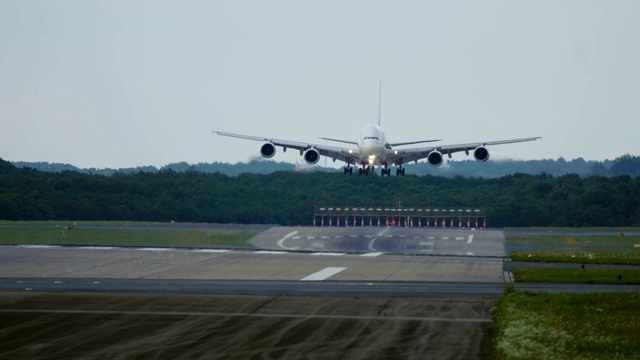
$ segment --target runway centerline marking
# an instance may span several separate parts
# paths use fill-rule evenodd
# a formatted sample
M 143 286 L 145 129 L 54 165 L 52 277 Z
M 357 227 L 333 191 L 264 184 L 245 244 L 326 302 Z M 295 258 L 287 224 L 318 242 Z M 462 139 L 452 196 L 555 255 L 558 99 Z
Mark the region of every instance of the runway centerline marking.
M 470 244 L 472 242 L 474 235 L 475 234 L 473 234 L 469 235 L 469 237 L 467 243 Z
M 340 272 L 344 271 L 347 267 L 328 267 L 326 268 L 301 279 L 300 281 L 321 281 L 326 279 Z
M 289 247 L 284 246 L 284 242 L 289 238 L 293 236 L 299 232 L 297 231 L 293 231 L 277 241 L 277 243 L 278 247 L 289 250 L 294 250 L 291 248 L 287 248 Z

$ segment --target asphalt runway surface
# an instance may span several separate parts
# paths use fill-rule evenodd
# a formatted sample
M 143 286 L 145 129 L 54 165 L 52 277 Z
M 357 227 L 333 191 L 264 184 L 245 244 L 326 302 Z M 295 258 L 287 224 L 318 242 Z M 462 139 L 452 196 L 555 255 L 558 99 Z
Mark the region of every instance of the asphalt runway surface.
M 37 246 L 0 246 L 0 358 L 203 358 L 321 359 L 354 358 L 422 359 L 427 358 L 460 359 L 482 359 L 489 340 L 487 329 L 491 322 L 489 309 L 503 292 L 511 264 L 504 263 L 504 236 L 501 231 L 485 230 L 394 228 L 267 228 L 251 240 L 256 250 Z M 551 284 L 515 284 L 516 288 L 532 291 L 561 292 L 638 291 L 636 286 Z
M 424 228 L 386 227 L 328 227 L 298 228 L 274 227 L 252 238 L 250 242 L 259 248 L 284 251 L 302 251 L 359 252 L 378 252 L 395 254 L 465 256 L 473 256 L 500 257 L 504 256 L 504 236 L 501 230 L 487 230 Z

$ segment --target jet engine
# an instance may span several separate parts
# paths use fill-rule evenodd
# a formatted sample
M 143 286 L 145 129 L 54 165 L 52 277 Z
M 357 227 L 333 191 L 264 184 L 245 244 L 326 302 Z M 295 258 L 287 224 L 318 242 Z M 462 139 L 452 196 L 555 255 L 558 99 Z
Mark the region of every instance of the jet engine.
M 320 156 L 319 152 L 315 149 L 310 149 L 304 152 L 304 160 L 309 164 L 315 164 L 319 162 Z
M 434 150 L 428 155 L 427 159 L 429 164 L 435 167 L 442 165 L 443 161 L 443 154 L 436 150 Z
M 276 148 L 275 145 L 269 142 L 265 142 L 261 147 L 260 150 L 260 154 L 265 158 L 270 158 L 274 156 L 276 152 Z
M 489 158 L 489 152 L 487 148 L 483 146 L 479 146 L 473 151 L 473 155 L 476 161 L 482 162 L 486 162 Z

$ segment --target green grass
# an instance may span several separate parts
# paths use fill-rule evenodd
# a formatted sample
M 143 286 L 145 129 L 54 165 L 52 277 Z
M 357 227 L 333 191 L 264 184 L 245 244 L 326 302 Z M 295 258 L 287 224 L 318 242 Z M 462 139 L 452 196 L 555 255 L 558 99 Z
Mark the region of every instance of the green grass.
M 548 283 L 572 283 L 595 284 L 617 284 L 636 285 L 640 284 L 640 270 L 630 269 L 613 270 L 605 269 L 590 269 L 587 264 L 584 271 L 576 265 L 576 269 L 513 269 L 514 281 L 519 282 Z M 618 275 L 622 275 L 622 280 L 618 282 Z
M 544 235 L 517 235 L 513 236 L 508 236 L 505 243 L 514 244 L 556 245 L 563 245 L 575 247 L 580 246 L 595 246 L 632 247 L 636 244 L 640 244 L 640 236 L 636 235 L 605 235 L 583 236 Z
M 157 246 L 180 247 L 208 247 L 212 246 L 223 247 L 237 247 L 246 248 L 253 246 L 246 241 L 258 233 L 254 231 L 229 231 L 207 230 L 136 230 L 114 229 L 87 229 L 81 228 L 70 230 L 62 227 L 58 228 L 52 227 L 6 227 L 0 229 L 0 245 L 24 244 L 43 245 L 92 245 L 115 246 Z
M 636 231 L 640 231 L 640 227 L 621 227 L 617 228 L 609 227 L 550 227 L 528 227 L 516 228 L 508 227 L 503 230 L 510 231 L 538 231 L 542 232 L 547 231 L 561 231 L 565 232 L 578 234 L 586 232 L 615 232 Z
M 551 294 L 541 293 L 515 292 L 512 288 L 501 297 L 492 311 L 494 321 L 489 329 L 494 341 L 489 356 L 495 359 L 638 359 L 640 355 L 640 311 L 635 311 L 640 301 L 640 293 Z
M 529 253 L 513 252 L 508 255 L 512 261 L 523 262 L 540 262 L 544 258 L 545 263 L 554 263 L 597 264 L 635 265 L 640 265 L 640 256 L 634 252 L 620 253 L 611 253 L 599 252 L 594 250 L 585 252 L 583 250 L 577 251 L 551 250 L 537 250 Z
M 193 225 L 211 225 L 207 223 L 189 223 L 175 222 L 171 223 L 167 222 L 154 222 L 132 221 L 74 221 L 58 220 L 36 221 L 20 221 L 0 220 L 0 227 L 29 227 L 52 226 L 60 226 L 64 227 L 73 225 L 90 226 L 178 226 L 183 227 Z
M 510 244 L 527 245 L 540 245 L 549 247 L 527 252 L 513 252 L 509 254 L 512 261 L 530 261 L 539 262 L 544 258 L 545 262 L 577 263 L 606 264 L 640 265 L 640 247 L 635 247 L 640 241 L 640 236 L 622 236 L 618 235 L 600 236 L 567 236 L 545 235 L 529 235 L 525 236 L 513 236 L 507 237 L 506 242 Z

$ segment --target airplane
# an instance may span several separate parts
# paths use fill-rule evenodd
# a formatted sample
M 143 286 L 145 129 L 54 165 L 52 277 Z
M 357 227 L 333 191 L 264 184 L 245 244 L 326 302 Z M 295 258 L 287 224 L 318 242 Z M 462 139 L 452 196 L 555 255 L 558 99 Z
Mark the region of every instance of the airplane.
M 494 141 L 490 141 L 462 144 L 404 148 L 403 146 L 442 141 L 440 140 L 422 140 L 406 142 L 389 143 L 381 126 L 380 105 L 377 124 L 369 124 L 362 128 L 356 141 L 320 137 L 319 139 L 351 145 L 356 148 L 325 145 L 308 142 L 302 142 L 224 132 L 214 130 L 213 134 L 223 136 L 263 142 L 260 148 L 260 154 L 265 158 L 272 158 L 276 152 L 276 146 L 282 147 L 285 153 L 288 149 L 294 149 L 299 151 L 305 162 L 311 165 L 318 163 L 320 156 L 326 156 L 334 161 L 339 160 L 345 162 L 344 174 L 352 175 L 353 171 L 352 165 L 359 166 L 359 175 L 367 175 L 375 170 L 375 166 L 382 166 L 381 176 L 391 176 L 390 165 L 396 165 L 396 176 L 405 176 L 405 170 L 403 164 L 413 161 L 417 164 L 419 160 L 426 158 L 428 163 L 435 167 L 442 165 L 446 154 L 450 159 L 453 153 L 464 151 L 468 157 L 470 150 L 475 160 L 481 162 L 486 162 L 490 156 L 487 146 L 533 141 L 540 139 L 542 137 L 534 137 Z

